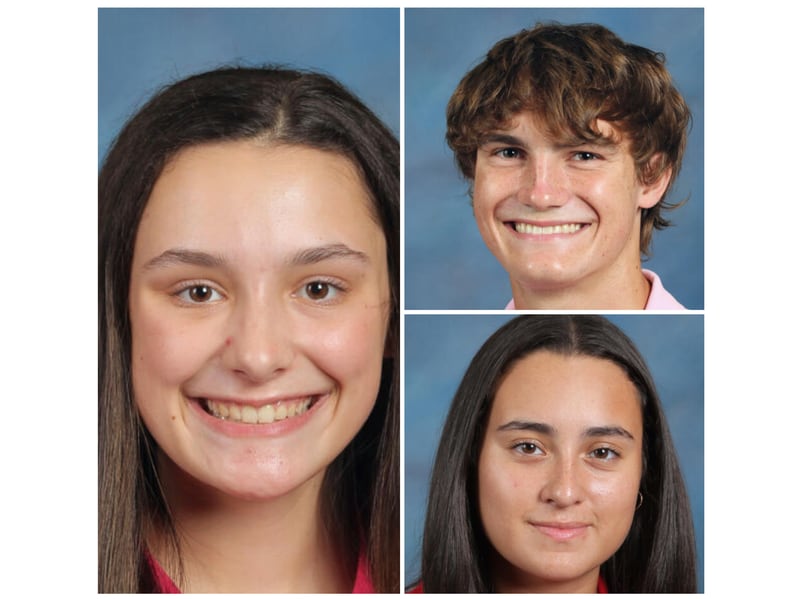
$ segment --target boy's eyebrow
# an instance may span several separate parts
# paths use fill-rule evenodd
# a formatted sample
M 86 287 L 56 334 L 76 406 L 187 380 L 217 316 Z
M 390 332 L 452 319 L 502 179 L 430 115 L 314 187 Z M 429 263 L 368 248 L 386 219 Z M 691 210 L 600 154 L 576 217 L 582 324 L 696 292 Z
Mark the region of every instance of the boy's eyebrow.
M 509 134 L 497 133 L 490 133 L 483 137 L 480 142 L 480 146 L 492 143 L 498 143 L 507 145 L 524 147 L 525 145 L 524 141 L 520 138 Z
M 172 248 L 161 253 L 144 264 L 144 269 L 148 270 L 163 267 L 180 264 L 208 267 L 217 267 L 222 266 L 226 263 L 225 259 L 218 255 L 202 251 L 191 250 L 182 248 Z
M 575 137 L 554 141 L 553 146 L 558 149 L 571 149 L 578 148 L 582 146 L 603 148 L 606 153 L 616 152 L 621 143 L 609 137 L 603 137 L 596 140 L 585 140 Z M 516 147 L 524 148 L 528 147 L 524 140 L 516 136 L 504 133 L 494 132 L 496 133 L 490 133 L 481 139 L 480 146 L 494 143 Z

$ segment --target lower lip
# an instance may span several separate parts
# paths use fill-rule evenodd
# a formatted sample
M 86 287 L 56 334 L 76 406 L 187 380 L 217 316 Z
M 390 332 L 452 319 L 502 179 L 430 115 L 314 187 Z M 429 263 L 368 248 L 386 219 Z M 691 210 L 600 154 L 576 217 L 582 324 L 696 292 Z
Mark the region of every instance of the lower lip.
M 534 524 L 533 526 L 541 533 L 550 538 L 559 541 L 566 541 L 582 537 L 586 534 L 587 526 L 570 527 L 568 528 Z
M 253 424 L 220 419 L 208 413 L 201 404 L 201 400 L 189 399 L 189 404 L 192 410 L 199 418 L 203 424 L 215 432 L 231 437 L 273 437 L 288 434 L 302 427 L 325 405 L 330 397 L 330 393 L 320 396 L 307 411 L 300 415 L 293 416 L 273 423 Z

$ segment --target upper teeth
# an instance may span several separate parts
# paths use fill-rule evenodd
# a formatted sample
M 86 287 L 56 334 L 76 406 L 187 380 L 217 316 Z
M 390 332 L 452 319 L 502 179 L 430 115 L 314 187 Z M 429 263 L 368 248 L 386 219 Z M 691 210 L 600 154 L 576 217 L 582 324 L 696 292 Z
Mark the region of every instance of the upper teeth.
M 526 223 L 516 222 L 514 225 L 515 230 L 520 233 L 529 234 L 544 235 L 568 233 L 574 233 L 581 229 L 581 224 L 567 224 L 548 226 L 542 227 Z
M 281 401 L 274 404 L 268 404 L 258 407 L 248 404 L 239 404 L 209 400 L 205 401 L 208 412 L 221 419 L 251 424 L 270 423 L 305 413 L 311 405 L 312 399 L 310 397 L 303 399 Z

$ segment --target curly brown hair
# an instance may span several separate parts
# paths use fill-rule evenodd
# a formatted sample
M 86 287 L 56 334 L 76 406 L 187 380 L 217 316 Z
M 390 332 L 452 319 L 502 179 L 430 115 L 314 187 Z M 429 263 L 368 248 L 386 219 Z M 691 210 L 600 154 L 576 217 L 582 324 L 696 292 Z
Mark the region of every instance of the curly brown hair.
M 597 120 L 610 122 L 629 144 L 639 182 L 647 186 L 658 180 L 665 172 L 669 172 L 669 182 L 661 199 L 655 206 L 641 211 L 640 252 L 648 255 L 653 229 L 662 229 L 672 224 L 662 215 L 662 210 L 677 207 L 664 200 L 680 169 L 691 113 L 666 68 L 664 54 L 625 42 L 605 27 L 594 24 L 563 25 L 557 24 L 538 24 L 494 44 L 484 60 L 462 78 L 448 104 L 446 137 L 462 173 L 469 181 L 474 179 L 477 150 L 490 132 L 507 127 L 513 117 L 524 110 L 533 112 L 554 138 L 596 143 L 611 141 L 597 130 Z

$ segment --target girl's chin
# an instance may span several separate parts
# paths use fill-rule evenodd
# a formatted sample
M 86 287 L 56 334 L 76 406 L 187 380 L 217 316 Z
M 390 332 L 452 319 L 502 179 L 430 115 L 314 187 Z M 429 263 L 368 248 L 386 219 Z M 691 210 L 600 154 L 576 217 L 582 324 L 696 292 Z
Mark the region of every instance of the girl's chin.
M 226 472 L 224 478 L 215 480 L 206 478 L 201 484 L 212 494 L 219 494 L 230 499 L 253 502 L 271 501 L 307 491 L 315 492 L 319 490 L 326 469 L 313 473 L 309 476 L 298 473 L 289 474 L 283 473 L 277 473 L 262 469 L 254 473 L 252 469 L 247 472 Z

